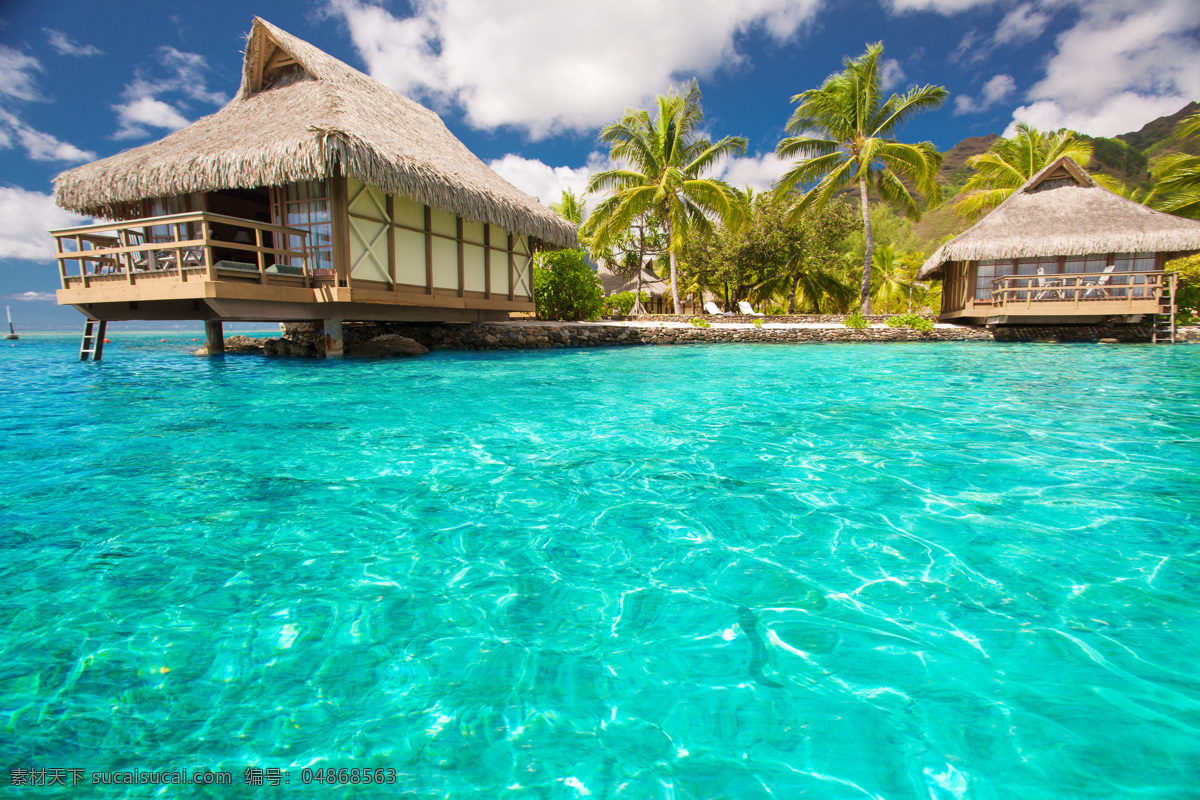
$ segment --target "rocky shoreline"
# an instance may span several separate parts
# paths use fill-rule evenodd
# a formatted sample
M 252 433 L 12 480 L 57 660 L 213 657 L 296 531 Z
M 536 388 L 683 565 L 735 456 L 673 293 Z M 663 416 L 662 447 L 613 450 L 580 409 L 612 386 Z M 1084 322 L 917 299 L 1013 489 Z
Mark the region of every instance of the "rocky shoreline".
M 756 327 L 752 318 L 727 318 L 710 322 L 710 327 L 695 327 L 685 318 L 663 316 L 627 321 L 584 323 L 520 320 L 492 323 L 345 323 L 343 327 L 345 355 L 352 358 L 383 358 L 419 356 L 432 350 L 524 350 L 578 347 L 687 344 L 724 342 L 791 343 L 999 341 L 1004 342 L 1149 342 L 1149 325 L 1127 324 L 983 327 L 939 324 L 930 333 L 878 324 L 884 317 L 868 319 L 877 323 L 861 330 L 844 327 L 841 317 L 803 317 L 773 318 Z M 325 337 L 319 323 L 282 323 L 282 337 L 258 339 L 237 335 L 225 339 L 226 353 L 259 353 L 269 356 L 320 358 Z M 1178 340 L 1200 342 L 1200 328 L 1181 328 Z

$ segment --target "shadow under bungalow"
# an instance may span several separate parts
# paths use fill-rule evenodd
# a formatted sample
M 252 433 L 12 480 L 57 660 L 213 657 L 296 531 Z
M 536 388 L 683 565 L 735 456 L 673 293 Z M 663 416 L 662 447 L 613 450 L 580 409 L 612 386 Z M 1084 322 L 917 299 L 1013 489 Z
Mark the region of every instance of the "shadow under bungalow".
M 109 221 L 54 231 L 62 285 L 57 302 L 78 308 L 88 320 L 81 357 L 101 357 L 104 322 L 116 320 L 205 320 L 209 353 L 223 350 L 222 321 L 320 321 L 324 326 L 327 357 L 342 355 L 342 321 L 493 321 L 507 319 L 509 312 L 533 312 L 532 255 L 538 250 L 575 246 L 576 228 L 503 180 L 455 138 L 436 114 L 303 41 L 256 17 L 248 38 L 240 92 L 226 107 L 156 142 L 64 172 L 55 179 L 55 200 L 62 208 Z

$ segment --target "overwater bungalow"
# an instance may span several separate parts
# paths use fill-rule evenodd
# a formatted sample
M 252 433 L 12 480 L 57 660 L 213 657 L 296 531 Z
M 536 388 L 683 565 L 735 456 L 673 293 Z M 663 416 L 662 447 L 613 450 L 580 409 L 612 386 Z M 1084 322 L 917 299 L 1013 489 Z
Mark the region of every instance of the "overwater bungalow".
M 1153 319 L 1155 339 L 1174 334 L 1175 276 L 1163 270 L 1166 260 L 1200 248 L 1200 223 L 1153 210 L 1103 188 L 1070 158 L 1063 157 L 1048 165 L 986 217 L 938 249 L 922 266 L 917 279 L 942 279 L 943 287 L 940 320 L 973 324 L 1076 324 Z
M 58 303 L 77 307 L 88 320 L 81 357 L 96 356 L 104 333 L 91 324 L 117 320 L 205 320 L 210 353 L 222 349 L 222 321 L 316 321 L 324 323 L 327 356 L 342 355 L 342 321 L 493 321 L 533 309 L 532 255 L 538 250 L 575 246 L 576 228 L 494 173 L 449 132 L 438 115 L 307 43 L 256 17 L 247 41 L 240 92 L 225 108 L 153 143 L 64 172 L 55 179 L 55 200 L 62 208 L 108 221 L 54 231 L 61 278 Z

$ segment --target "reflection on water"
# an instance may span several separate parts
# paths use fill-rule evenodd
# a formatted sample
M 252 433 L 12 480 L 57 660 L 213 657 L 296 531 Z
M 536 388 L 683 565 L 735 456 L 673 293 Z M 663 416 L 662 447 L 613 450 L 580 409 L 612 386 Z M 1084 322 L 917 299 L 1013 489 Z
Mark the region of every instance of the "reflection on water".
M 71 340 L 23 342 L 0 358 L 7 412 L 0 443 L 6 486 L 0 503 L 0 767 L 179 768 L 288 768 L 291 794 L 582 797 L 843 797 L 930 798 L 1187 797 L 1200 780 L 1200 682 L 1194 665 L 1200 598 L 1200 348 L 982 345 L 740 346 L 437 355 L 394 364 L 193 359 L 187 339 L 160 344 L 157 336 L 116 342 L 99 365 L 78 365 Z M 386 788 L 300 786 L 302 767 L 394 767 L 397 782 Z M 109 788 L 110 796 L 158 796 L 159 787 Z M 229 796 L 229 789 L 186 787 L 171 796 Z

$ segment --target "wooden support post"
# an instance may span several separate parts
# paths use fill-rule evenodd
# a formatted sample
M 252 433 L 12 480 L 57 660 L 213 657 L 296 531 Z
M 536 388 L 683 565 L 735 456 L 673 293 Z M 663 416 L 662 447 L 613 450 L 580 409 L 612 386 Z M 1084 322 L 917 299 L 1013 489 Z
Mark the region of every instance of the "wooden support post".
M 510 231 L 507 236 L 508 284 L 508 300 L 514 300 L 514 294 L 515 290 L 514 283 L 515 263 L 514 251 L 514 236 Z
M 342 321 L 333 319 L 323 319 L 325 350 L 325 358 L 342 358 L 344 354 L 344 343 L 342 325 Z
M 385 200 L 385 212 L 387 219 L 387 226 L 388 272 L 391 292 L 397 291 L 396 276 L 396 256 L 395 241 L 396 229 L 394 225 L 395 221 L 394 194 L 388 193 Z
M 491 224 L 485 222 L 483 225 L 483 247 L 484 259 L 485 281 L 484 295 L 485 299 L 491 299 L 492 276 L 491 273 L 491 249 L 490 232 Z
M 464 243 L 464 221 L 462 215 L 456 215 L 457 260 L 457 272 L 458 290 L 457 294 L 460 298 L 465 296 L 465 266 Z
M 433 252 L 432 229 L 432 211 L 430 205 L 424 205 L 425 252 L 426 280 L 425 294 L 433 294 Z
M 224 345 L 223 324 L 219 319 L 215 321 L 205 321 L 206 345 L 207 354 L 210 356 L 223 353 L 225 349 Z

